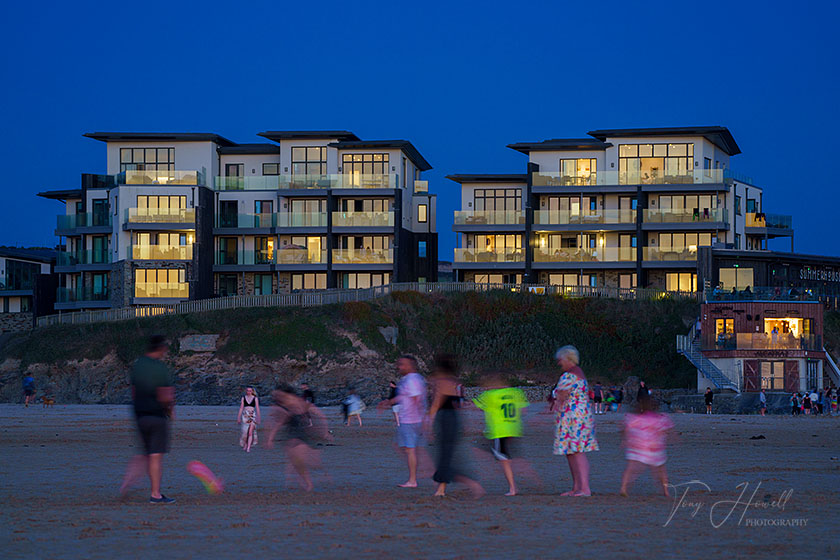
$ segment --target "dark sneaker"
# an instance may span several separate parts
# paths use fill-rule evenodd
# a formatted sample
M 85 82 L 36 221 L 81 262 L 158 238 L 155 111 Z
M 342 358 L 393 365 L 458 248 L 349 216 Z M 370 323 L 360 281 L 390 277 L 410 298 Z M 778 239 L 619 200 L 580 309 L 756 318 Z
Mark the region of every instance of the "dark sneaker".
M 176 501 L 174 498 L 169 498 L 164 495 L 160 495 L 162 496 L 159 498 L 150 497 L 150 503 L 161 504 L 165 504 L 172 503 Z

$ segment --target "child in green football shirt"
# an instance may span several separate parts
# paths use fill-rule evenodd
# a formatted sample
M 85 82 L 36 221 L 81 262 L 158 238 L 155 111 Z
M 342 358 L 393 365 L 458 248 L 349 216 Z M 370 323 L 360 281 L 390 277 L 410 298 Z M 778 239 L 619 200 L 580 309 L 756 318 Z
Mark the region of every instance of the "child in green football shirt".
M 484 385 L 486 389 L 483 393 L 473 400 L 474 405 L 484 411 L 486 425 L 485 436 L 490 440 L 492 452 L 496 459 L 500 461 L 506 479 L 509 485 L 509 491 L 504 495 L 509 496 L 517 495 L 511 463 L 511 450 L 515 438 L 522 437 L 522 429 L 521 410 L 530 405 L 524 393 L 519 389 L 507 386 L 500 375 L 494 374 L 486 378 Z

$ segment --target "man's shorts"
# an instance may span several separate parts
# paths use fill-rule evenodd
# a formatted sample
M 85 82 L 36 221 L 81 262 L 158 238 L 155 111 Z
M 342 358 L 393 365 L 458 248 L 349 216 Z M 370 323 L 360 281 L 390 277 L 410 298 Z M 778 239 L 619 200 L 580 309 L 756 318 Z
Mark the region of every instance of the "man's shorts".
M 167 453 L 169 446 L 169 423 L 167 418 L 160 416 L 153 416 L 145 415 L 136 417 L 138 430 L 146 455 L 154 454 Z
M 27 396 L 31 396 L 34 394 L 34 390 L 30 389 L 24 389 L 24 395 Z
M 409 424 L 405 423 L 401 423 L 397 428 L 397 442 L 399 447 L 411 448 L 415 448 L 419 446 L 422 435 L 422 423 L 413 423 Z
M 510 460 L 512 457 L 512 450 L 515 446 L 515 437 L 505 437 L 490 440 L 491 451 L 496 459 L 501 461 Z

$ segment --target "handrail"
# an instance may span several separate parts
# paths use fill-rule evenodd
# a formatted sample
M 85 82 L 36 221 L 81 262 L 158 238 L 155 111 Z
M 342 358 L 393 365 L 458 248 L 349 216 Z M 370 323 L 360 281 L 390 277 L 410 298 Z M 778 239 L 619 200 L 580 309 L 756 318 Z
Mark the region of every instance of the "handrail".
M 823 346 L 823 351 L 827 357 L 827 361 L 830 366 L 830 373 L 829 375 L 833 376 L 835 385 L 840 385 L 840 369 L 827 349 Z
M 554 295 L 573 298 L 605 298 L 651 300 L 667 298 L 693 299 L 699 302 L 700 292 L 672 292 L 650 289 L 629 289 L 583 286 L 566 286 L 515 284 L 486 284 L 466 282 L 432 283 L 404 282 L 362 289 L 334 289 L 284 294 L 252 295 L 240 295 L 188 301 L 172 304 L 130 307 L 66 313 L 38 317 L 36 328 L 62 324 L 82 324 L 119 321 L 163 315 L 171 315 L 254 307 L 302 307 L 326 305 L 356 301 L 367 301 L 398 291 L 414 291 L 426 293 L 446 293 L 479 292 L 498 290 L 541 295 Z

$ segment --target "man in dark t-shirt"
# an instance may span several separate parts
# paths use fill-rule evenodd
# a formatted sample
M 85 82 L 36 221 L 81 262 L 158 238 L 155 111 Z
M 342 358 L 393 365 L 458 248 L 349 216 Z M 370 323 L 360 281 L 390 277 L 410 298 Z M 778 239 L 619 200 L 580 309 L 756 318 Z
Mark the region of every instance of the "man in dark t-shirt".
M 169 369 L 162 361 L 169 349 L 164 337 L 157 335 L 150 338 L 146 354 L 135 361 L 130 374 L 130 381 L 132 389 L 133 405 L 137 427 L 144 450 L 145 455 L 135 461 L 130 466 L 123 485 L 123 492 L 140 471 L 142 465 L 146 467 L 151 483 L 150 503 L 172 503 L 174 499 L 168 498 L 160 493 L 163 454 L 168 452 L 169 442 L 169 422 L 174 419 L 174 385 L 172 375 Z

